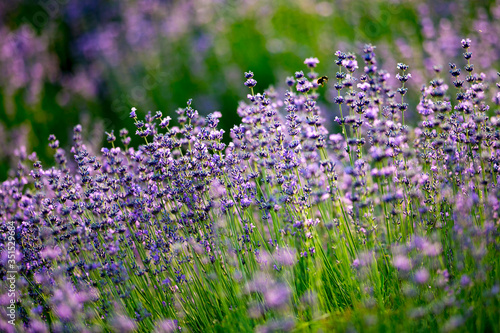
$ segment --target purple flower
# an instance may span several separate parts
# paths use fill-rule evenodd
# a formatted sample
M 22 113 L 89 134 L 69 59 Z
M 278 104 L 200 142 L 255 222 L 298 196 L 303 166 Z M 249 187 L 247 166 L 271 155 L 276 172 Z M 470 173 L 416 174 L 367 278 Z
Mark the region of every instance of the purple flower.
M 343 66 L 350 72 L 354 72 L 357 68 L 358 70 L 358 64 L 356 60 L 354 59 L 347 59 L 342 61 L 342 66 Z
M 113 328 L 116 332 L 123 332 L 125 333 L 132 332 L 136 331 L 137 327 L 137 325 L 130 318 L 120 315 L 115 317 L 111 319 L 111 324 Z
M 42 250 L 40 254 L 42 258 L 49 260 L 52 260 L 58 257 L 61 253 L 61 251 L 59 247 L 48 247 L 43 250 Z
M 304 75 L 303 71 L 296 71 L 295 74 L 295 78 L 297 79 L 301 79 L 305 76 Z
M 403 271 L 409 271 L 411 268 L 411 263 L 407 256 L 402 255 L 398 255 L 393 258 L 393 264 L 396 269 Z
M 408 70 L 409 66 L 403 63 L 398 63 L 397 66 L 398 69 L 404 71 Z
M 130 118 L 135 118 L 137 117 L 136 112 L 137 109 L 134 107 L 132 107 L 131 110 L 130 115 L 129 113 Z
M 251 203 L 252 205 L 252 200 L 249 198 L 245 196 L 246 197 L 242 198 L 240 204 L 241 202 L 241 207 L 244 209 L 250 207 Z
M 462 39 L 461 42 L 462 48 L 466 49 L 470 48 L 471 44 L 471 39 L 467 38 L 468 39 Z
M 286 266 L 292 266 L 296 263 L 297 259 L 297 252 L 295 248 L 286 247 L 286 248 L 279 249 L 274 255 L 274 259 L 281 265 Z
M 169 127 L 168 126 L 171 119 L 172 118 L 168 116 L 164 118 L 163 118 L 160 123 L 160 127 L 163 128 Z
M 267 306 L 271 308 L 280 308 L 287 304 L 290 299 L 291 293 L 289 289 L 285 284 L 279 284 L 267 290 L 264 294 L 265 301 Z
M 180 329 L 178 325 L 177 320 L 166 319 L 160 321 L 155 324 L 155 332 L 160 333 L 172 333 L 176 331 L 179 331 Z
M 311 68 L 315 68 L 319 62 L 320 61 L 316 58 L 310 57 L 312 58 L 306 58 L 304 62 L 307 66 Z
M 462 275 L 462 276 L 460 280 L 460 284 L 462 287 L 466 287 L 470 285 L 471 284 L 471 280 L 468 275 L 464 275 L 466 274 Z
M 256 86 L 257 82 L 255 79 L 249 79 L 247 80 L 246 80 L 244 84 L 246 84 L 244 85 L 250 88 L 252 88 Z
M 426 284 L 430 277 L 430 275 L 427 269 L 423 268 L 421 268 L 416 272 L 414 277 L 416 282 L 419 284 Z

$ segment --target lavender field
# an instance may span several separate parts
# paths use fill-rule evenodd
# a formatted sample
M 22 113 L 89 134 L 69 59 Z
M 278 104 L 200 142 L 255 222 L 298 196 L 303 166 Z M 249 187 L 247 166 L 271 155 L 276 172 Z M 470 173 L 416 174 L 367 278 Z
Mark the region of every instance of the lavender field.
M 17 27 L 11 22 L 40 13 L 22 1 L 0 7 L 11 15 L 2 16 L 0 66 L 5 76 L 0 84 L 2 182 L 0 186 L 0 332 L 500 332 L 500 39 L 500 2 L 375 2 L 368 13 L 347 2 L 189 1 L 185 2 L 129 1 L 122 3 L 89 1 L 52 3 L 50 19 L 27 39 L 11 39 L 37 26 L 36 21 Z M 77 46 L 65 62 L 54 42 L 62 32 L 71 36 L 66 45 Z M 238 31 L 249 22 L 262 31 L 260 43 Z M 309 37 L 302 47 L 301 35 L 286 36 L 296 21 Z M 84 16 L 96 8 L 101 16 L 97 23 Z M 145 79 L 144 73 L 157 73 L 154 80 Z M 198 19 L 188 23 L 181 19 L 191 15 Z

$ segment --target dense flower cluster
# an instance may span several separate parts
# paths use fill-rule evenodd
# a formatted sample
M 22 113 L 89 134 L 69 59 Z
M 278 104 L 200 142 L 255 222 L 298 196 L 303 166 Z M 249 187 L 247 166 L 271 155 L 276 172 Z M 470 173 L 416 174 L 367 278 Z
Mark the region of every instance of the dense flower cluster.
M 467 65 L 449 64 L 454 92 L 449 92 L 448 78 L 436 67 L 436 78 L 423 88 L 417 110 L 423 118 L 415 129 L 405 124 L 405 114 L 413 108 L 405 102 L 406 84 L 412 77 L 408 65 L 397 64 L 399 87 L 388 86 L 389 73 L 379 68 L 373 45 L 365 45 L 361 58 L 338 51 L 335 60 L 339 70 L 329 84 L 334 86 L 340 116 L 335 118 L 340 133 L 328 133 L 317 99 L 321 88 L 315 69 L 320 60 L 307 58 L 308 73 L 300 71 L 287 79 L 288 88 L 282 99 L 274 89 L 255 94 L 257 83 L 252 72 L 245 73 L 244 84 L 252 89 L 246 102 L 241 102 L 237 110 L 242 122 L 231 129 L 229 145 L 223 142 L 224 131 L 217 128 L 221 115 L 218 111 L 202 118 L 189 100 L 186 107 L 176 111 L 179 126 L 170 126 L 171 118 L 157 112 L 140 119 L 134 107 L 129 114 L 145 144 L 131 148 L 127 129 L 106 134 L 110 147 L 102 148 L 100 156 L 92 156 L 82 139 L 82 126 L 75 126 L 70 159 L 53 135 L 49 138 L 58 166 L 44 168 L 34 155 L 21 154 L 16 177 L 1 184 L 0 192 L 1 244 L 7 235 L 7 222 L 14 221 L 18 266 L 18 324 L 30 332 L 119 331 L 208 331 L 263 332 L 322 329 L 377 331 L 386 329 L 448 331 L 461 327 L 473 331 L 498 330 L 500 278 L 499 190 L 497 184 L 500 170 L 499 95 L 472 65 L 471 40 L 461 41 Z M 14 332 L 1 313 L 0 330 Z M 2 265 L 0 277 L 5 278 L 7 269 Z
M 234 78 L 243 64 L 252 62 L 254 71 L 269 71 L 261 79 L 270 82 L 280 77 L 282 72 L 291 70 L 289 62 L 280 60 L 304 48 L 324 59 L 339 47 L 345 50 L 358 50 L 359 40 L 377 40 L 378 51 L 386 68 L 392 68 L 399 61 L 411 61 L 413 78 L 409 83 L 412 93 L 428 80 L 433 65 L 456 60 L 462 35 L 467 34 L 474 38 L 476 48 L 482 51 L 474 59 L 475 65 L 484 69 L 489 78 L 495 74 L 494 67 L 499 63 L 498 38 L 500 34 L 500 1 L 436 0 L 404 1 L 364 1 L 355 7 L 349 0 L 324 1 L 294 0 L 287 1 L 247 0 L 226 1 L 216 0 L 190 0 L 180 1 L 146 0 L 112 2 L 99 0 L 72 1 L 46 0 L 11 0 L 0 3 L 0 93 L 2 100 L 0 111 L 0 141 L 8 143 L 0 146 L 0 179 L 5 180 L 8 168 L 15 168 L 17 161 L 12 149 L 24 144 L 30 151 L 51 133 L 58 135 L 63 146 L 67 145 L 67 128 L 80 121 L 86 129 L 86 115 L 92 115 L 92 123 L 99 121 L 102 127 L 90 135 L 96 138 L 111 126 L 127 127 L 124 115 L 132 104 L 142 108 L 160 108 L 166 105 L 182 105 L 187 94 L 195 99 L 199 108 L 224 110 L 225 116 L 222 126 L 227 132 L 231 123 L 238 122 L 231 104 L 245 87 L 234 84 Z M 39 159 L 47 163 L 50 159 L 49 151 L 38 149 Z M 332 73 L 335 69 L 332 62 L 322 62 L 323 71 Z M 309 37 L 304 38 L 304 23 Z M 254 52 L 246 52 L 250 46 Z M 53 116 L 64 113 L 64 117 Z

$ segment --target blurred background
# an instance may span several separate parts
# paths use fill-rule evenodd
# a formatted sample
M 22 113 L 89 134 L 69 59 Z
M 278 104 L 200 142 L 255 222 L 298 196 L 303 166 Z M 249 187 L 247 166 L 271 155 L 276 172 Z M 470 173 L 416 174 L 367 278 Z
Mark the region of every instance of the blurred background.
M 352 1 L 280 0 L 190 0 L 180 1 L 158 0 L 12 0 L 0 2 L 0 180 L 7 178 L 9 168 L 17 163 L 16 149 L 24 145 L 28 152 L 35 151 L 45 166 L 53 165 L 51 149 L 47 147 L 49 134 L 55 134 L 65 148 L 71 144 L 71 132 L 74 125 L 82 123 L 87 140 L 96 147 L 104 143 L 104 132 L 133 126 L 128 114 L 132 106 L 137 107 L 140 118 L 149 110 L 172 115 L 177 108 L 185 106 L 188 99 L 193 97 L 193 105 L 203 116 L 218 109 L 223 115 L 220 125 L 227 130 L 239 121 L 236 112 L 237 103 L 247 95 L 248 89 L 243 84 L 245 71 L 252 70 L 258 82 L 256 91 L 261 91 L 271 85 L 284 90 L 286 77 L 298 70 L 306 70 L 303 62 L 306 57 L 319 57 L 317 73 L 335 77 L 334 51 L 360 53 L 365 42 L 375 45 L 379 65 L 395 75 L 397 62 L 407 63 L 413 76 L 410 82 L 410 111 L 418 102 L 420 86 L 434 77 L 432 66 L 443 65 L 446 74 L 448 62 L 455 61 L 463 67 L 460 40 L 467 37 L 472 39 L 473 64 L 493 79 L 499 67 L 500 1 L 389 1 L 367 0 Z M 333 94 L 333 84 L 322 90 L 321 101 L 333 116 L 337 108 L 330 104 Z

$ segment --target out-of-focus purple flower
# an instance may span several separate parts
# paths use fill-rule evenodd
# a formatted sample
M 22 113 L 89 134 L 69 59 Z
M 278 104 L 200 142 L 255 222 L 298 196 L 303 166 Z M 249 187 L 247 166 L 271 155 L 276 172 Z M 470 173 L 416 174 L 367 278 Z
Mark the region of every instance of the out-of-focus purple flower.
M 134 321 L 127 317 L 125 316 L 119 315 L 114 317 L 113 317 L 111 321 L 111 325 L 116 332 L 122 332 L 127 333 L 136 331 L 137 327 L 137 326 Z
M 402 255 L 398 255 L 394 257 L 393 262 L 394 267 L 398 269 L 399 270 L 405 271 L 409 271 L 411 268 L 411 261 L 406 256 Z
M 286 248 L 282 248 L 277 251 L 274 255 L 275 260 L 281 265 L 286 266 L 292 266 L 296 263 L 297 259 L 297 252 L 295 248 L 287 247 Z
M 155 327 L 154 332 L 157 333 L 172 333 L 179 330 L 179 328 L 177 320 L 166 319 L 160 321 L 155 324 Z
M 160 127 L 163 128 L 169 127 L 168 126 L 171 119 L 172 118 L 168 116 L 164 118 L 163 117 L 160 123 Z
M 30 323 L 30 325 L 27 331 L 29 333 L 48 333 L 49 331 L 49 329 L 45 323 L 41 321 L 37 320 L 31 320 Z
M 463 274 L 460 280 L 460 284 L 462 287 L 466 287 L 470 285 L 472 281 L 471 280 L 469 276 L 464 274 L 464 276 Z
M 252 204 L 252 200 L 246 196 L 245 197 L 241 199 L 241 207 L 243 208 L 247 208 Z
M 271 308 L 280 308 L 288 303 L 290 299 L 291 293 L 289 289 L 286 285 L 282 284 L 278 284 L 265 291 L 264 296 L 267 306 Z
M 461 315 L 454 315 L 456 316 L 452 316 L 443 326 L 443 332 L 452 332 L 456 330 L 464 324 L 465 320 Z
M 295 325 L 295 323 L 293 319 L 289 318 L 285 319 L 277 320 L 272 320 L 268 322 L 264 325 L 259 326 L 255 329 L 256 333 L 265 333 L 284 332 L 288 332 L 294 329 Z
M 415 277 L 415 282 L 419 284 L 426 284 L 430 277 L 430 275 L 427 269 L 425 268 L 420 268 L 415 274 L 414 279 Z
M 60 248 L 56 246 L 57 247 L 48 247 L 43 250 L 42 250 L 40 254 L 42 258 L 49 260 L 52 260 L 56 258 L 61 254 L 61 250 Z
M 436 242 L 437 243 L 430 243 L 429 241 L 423 249 L 423 253 L 428 256 L 434 257 L 439 255 L 441 252 L 442 251 L 441 244 Z
M 492 100 L 496 105 L 500 105 L 500 92 L 497 92 L 495 96 L 492 99 Z

